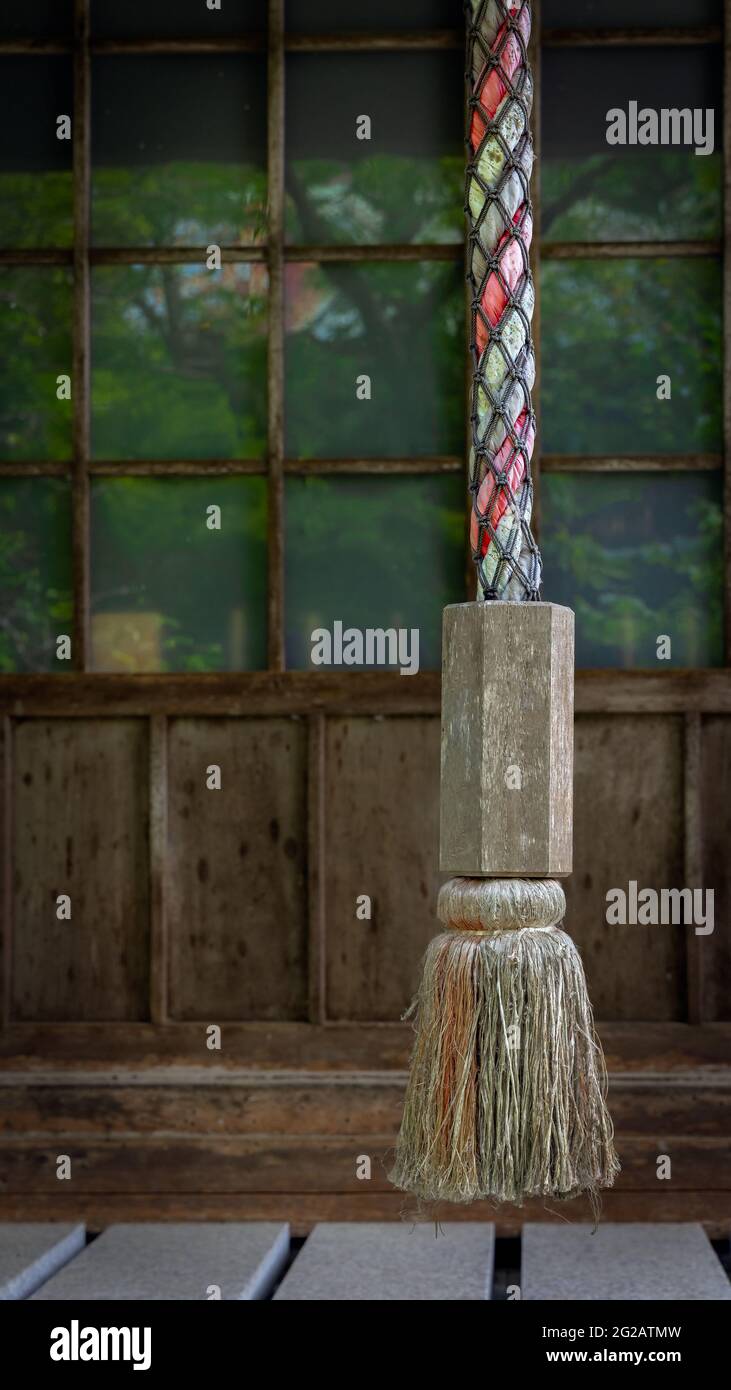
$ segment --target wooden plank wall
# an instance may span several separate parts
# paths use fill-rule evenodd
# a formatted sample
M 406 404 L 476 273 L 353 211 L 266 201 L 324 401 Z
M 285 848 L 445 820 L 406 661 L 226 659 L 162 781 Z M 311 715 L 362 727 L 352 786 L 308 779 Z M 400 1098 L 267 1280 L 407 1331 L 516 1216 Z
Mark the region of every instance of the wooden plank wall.
M 115 1220 L 286 1216 L 300 1232 L 317 1219 L 398 1219 L 415 1211 L 413 1204 L 391 1189 L 387 1178 L 402 1101 L 408 1038 L 401 1026 L 382 1025 L 379 1043 L 366 1028 L 322 1028 L 305 1025 L 280 1025 L 277 1047 L 268 1024 L 224 1026 L 222 1053 L 207 1057 L 203 1026 L 170 1026 L 164 1039 L 128 1026 L 106 1035 L 105 1057 L 80 1065 L 81 1034 L 66 1025 L 52 1068 L 41 1068 L 37 1047 L 53 1045 L 47 1028 L 28 1036 L 29 1054 L 16 1057 L 0 1088 L 1 1215 L 13 1218 L 83 1216 L 94 1228 Z M 727 1176 L 730 1095 L 727 1074 L 728 1031 L 699 1026 L 690 1047 L 686 1025 L 645 1025 L 644 1040 L 633 1025 L 604 1025 L 603 1033 L 612 1069 L 611 1100 L 623 1169 L 616 1187 L 603 1198 L 604 1217 L 609 1220 L 702 1219 L 714 1234 L 729 1234 L 731 1201 Z M 555 1217 L 555 1205 L 530 1204 L 520 1212 L 508 1207 L 498 1212 L 499 1230 L 513 1233 L 523 1219 Z M 56 1158 L 61 1152 L 71 1157 L 71 1181 L 57 1180 Z M 657 1179 L 659 1157 L 671 1159 L 670 1180 Z M 371 1158 L 371 1176 L 363 1182 L 356 1171 L 363 1156 Z M 575 1203 L 566 1215 L 587 1218 L 586 1203 Z M 493 1209 L 481 1205 L 471 1217 L 492 1219 Z M 456 1209 L 449 1218 L 461 1219 L 471 1211 Z
M 410 1002 L 422 952 L 436 930 L 435 903 L 438 883 L 439 719 L 435 716 L 334 716 L 323 720 L 321 837 L 324 871 L 315 902 L 308 890 L 308 858 L 319 851 L 310 826 L 313 747 L 306 720 L 299 718 L 172 718 L 166 732 L 164 880 L 163 975 L 170 1020 L 307 1020 L 311 918 L 317 918 L 324 945 L 323 1021 L 396 1022 Z M 8 1022 L 150 1020 L 155 845 L 150 833 L 150 733 L 146 719 L 23 719 L 11 722 L 11 848 Z M 688 939 L 681 926 L 606 926 L 606 892 L 634 880 L 642 887 L 682 887 L 686 882 L 686 724 L 679 714 L 579 714 L 576 721 L 575 869 L 567 883 L 567 927 L 582 950 L 597 1016 L 608 1021 L 686 1021 L 689 951 L 701 952 L 707 986 L 704 1021 L 730 1019 L 728 909 L 728 783 L 731 731 L 727 716 L 700 721 L 699 804 L 703 885 L 716 891 L 714 934 Z M 71 923 L 56 916 L 58 894 L 71 897 Z M 370 898 L 370 917 L 357 915 L 358 899 Z M 220 768 L 221 789 L 207 786 L 214 768 Z
M 169 940 L 169 1009 L 173 1019 L 303 1019 L 307 1017 L 306 822 L 306 728 L 301 720 L 283 719 L 171 720 L 168 747 L 168 804 L 167 909 Z M 207 787 L 207 768 L 221 767 L 221 791 Z
M 405 1205 L 387 1181 L 412 1035 L 400 1018 L 411 999 L 424 946 L 436 931 L 439 717 L 425 712 L 366 714 L 346 709 L 237 718 L 212 714 L 32 717 L 25 710 L 6 720 L 5 773 L 8 860 L 5 877 L 5 1027 L 0 1036 L 0 1217 L 84 1215 L 92 1224 L 144 1216 L 288 1216 L 299 1230 L 325 1217 L 400 1217 Z M 567 925 L 582 951 L 611 1071 L 611 1098 L 624 1172 L 604 1208 L 607 1219 L 702 1218 L 713 1231 L 731 1231 L 729 1036 L 728 854 L 731 727 L 726 713 L 588 711 L 580 677 L 576 729 L 575 872 L 567 884 Z M 607 927 L 604 896 L 611 886 L 682 887 L 688 880 L 689 844 L 699 846 L 701 882 L 716 891 L 716 930 L 704 938 L 675 927 Z M 59 1152 L 72 1157 L 71 1182 L 55 1177 Z M 72 921 L 56 918 L 56 895 L 69 893 Z M 512 1231 L 527 1214 L 505 1209 L 499 1229 Z M 356 1177 L 356 1159 L 366 1153 L 373 1162 L 369 1181 Z M 657 1180 L 657 1158 L 671 1156 L 671 1180 Z M 205 785 L 214 764 L 221 768 L 220 791 Z M 371 899 L 370 919 L 355 915 L 362 894 Z M 221 1049 L 210 1048 L 209 1025 L 221 1027 Z M 702 1021 L 689 1025 L 694 1000 L 702 1003 Z
M 149 899 L 147 778 L 148 730 L 143 720 L 44 720 L 24 720 L 16 723 L 13 751 L 13 843 L 12 916 L 18 927 L 11 950 L 10 1018 L 22 1021 L 146 1018 L 149 963 Z M 57 917 L 57 895 L 69 896 L 71 920 Z

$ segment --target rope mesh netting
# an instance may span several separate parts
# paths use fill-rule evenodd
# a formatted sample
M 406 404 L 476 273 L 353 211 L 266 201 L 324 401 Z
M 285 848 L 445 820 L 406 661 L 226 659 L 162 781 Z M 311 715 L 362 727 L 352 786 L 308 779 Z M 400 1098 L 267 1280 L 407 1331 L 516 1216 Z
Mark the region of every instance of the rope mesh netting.
M 529 260 L 533 221 L 530 188 L 533 154 L 530 124 L 533 86 L 526 53 L 532 22 L 528 0 L 466 0 L 468 85 L 466 203 L 468 226 L 467 266 L 471 297 L 470 353 L 472 358 L 470 484 L 472 497 L 471 546 L 484 599 L 531 600 L 540 599 L 541 557 L 530 528 L 533 492 L 530 465 L 535 437 L 535 418 L 530 395 L 536 373 L 531 330 L 535 294 Z

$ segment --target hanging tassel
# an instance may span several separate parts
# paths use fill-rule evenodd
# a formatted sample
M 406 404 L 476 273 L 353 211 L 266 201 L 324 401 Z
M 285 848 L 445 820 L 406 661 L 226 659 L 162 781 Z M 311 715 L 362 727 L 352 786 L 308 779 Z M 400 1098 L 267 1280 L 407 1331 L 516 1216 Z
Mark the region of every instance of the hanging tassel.
M 611 1186 L 619 1169 L 606 1102 L 606 1068 L 595 1033 L 582 962 L 573 941 L 561 928 L 567 906 L 560 880 L 571 872 L 573 753 L 573 613 L 554 604 L 494 602 L 454 605 L 445 609 L 443 637 L 440 868 L 453 876 L 440 890 L 437 911 L 446 930 L 427 949 L 416 1007 L 416 1037 L 391 1182 L 421 1199 L 469 1202 L 483 1198 L 518 1204 L 530 1197 L 560 1199 L 587 1193 L 596 1209 L 598 1190 Z
M 417 1033 L 392 1183 L 424 1199 L 469 1202 L 482 1198 L 520 1203 L 527 1197 L 568 1198 L 611 1185 L 618 1170 L 611 1121 L 605 1104 L 606 1072 L 596 1037 L 581 959 L 570 937 L 558 928 L 566 907 L 561 884 L 550 880 L 453 879 L 440 890 L 438 917 L 451 928 L 431 943 L 426 954 L 417 1006 Z

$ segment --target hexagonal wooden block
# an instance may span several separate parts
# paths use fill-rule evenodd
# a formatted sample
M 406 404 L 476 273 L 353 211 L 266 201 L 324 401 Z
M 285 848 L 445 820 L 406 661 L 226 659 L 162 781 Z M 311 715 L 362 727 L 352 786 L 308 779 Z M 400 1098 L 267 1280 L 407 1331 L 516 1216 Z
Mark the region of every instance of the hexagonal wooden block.
M 572 863 L 574 636 L 574 615 L 570 609 L 550 603 L 480 602 L 447 606 L 443 619 L 440 869 L 458 875 L 559 877 L 569 875 Z

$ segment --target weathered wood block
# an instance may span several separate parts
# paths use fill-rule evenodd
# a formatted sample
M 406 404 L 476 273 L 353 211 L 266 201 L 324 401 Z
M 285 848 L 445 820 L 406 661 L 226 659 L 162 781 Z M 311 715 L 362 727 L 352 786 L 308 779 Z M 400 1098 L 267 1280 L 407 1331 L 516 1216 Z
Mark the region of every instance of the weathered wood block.
M 442 744 L 441 749 L 440 870 L 466 876 L 561 877 L 572 871 L 574 616 L 570 609 L 549 603 L 474 602 L 446 607 L 443 620 Z

